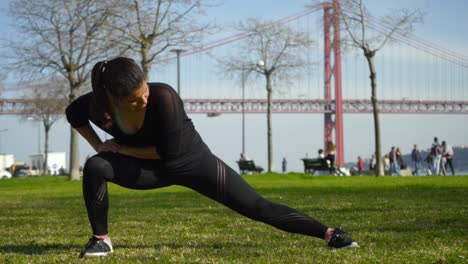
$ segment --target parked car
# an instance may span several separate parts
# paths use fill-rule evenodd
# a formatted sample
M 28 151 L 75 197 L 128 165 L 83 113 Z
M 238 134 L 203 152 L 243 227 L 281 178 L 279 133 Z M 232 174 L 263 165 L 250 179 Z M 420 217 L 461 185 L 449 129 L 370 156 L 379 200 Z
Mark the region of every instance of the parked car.
M 31 176 L 31 171 L 29 166 L 25 165 L 17 165 L 12 175 L 14 177 L 18 177 Z
M 0 170 L 0 179 L 7 179 L 12 177 L 11 173 L 5 170 Z
M 11 173 L 13 177 L 17 177 L 30 176 L 31 174 L 31 170 L 29 166 L 26 163 L 22 162 L 19 162 L 12 164 L 8 171 Z

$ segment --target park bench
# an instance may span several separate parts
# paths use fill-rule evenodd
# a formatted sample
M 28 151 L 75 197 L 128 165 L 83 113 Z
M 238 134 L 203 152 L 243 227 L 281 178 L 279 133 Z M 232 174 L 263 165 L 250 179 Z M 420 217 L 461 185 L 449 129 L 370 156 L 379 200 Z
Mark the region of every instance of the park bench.
M 261 173 L 263 170 L 263 168 L 259 166 L 255 165 L 254 161 L 252 160 L 239 160 L 237 162 L 239 166 L 240 173 L 242 174 L 251 173 L 249 172 Z
M 304 164 L 304 172 L 307 173 L 313 174 L 317 171 L 328 171 L 330 170 L 330 166 L 327 162 L 326 159 L 319 159 L 303 158 L 302 160 Z

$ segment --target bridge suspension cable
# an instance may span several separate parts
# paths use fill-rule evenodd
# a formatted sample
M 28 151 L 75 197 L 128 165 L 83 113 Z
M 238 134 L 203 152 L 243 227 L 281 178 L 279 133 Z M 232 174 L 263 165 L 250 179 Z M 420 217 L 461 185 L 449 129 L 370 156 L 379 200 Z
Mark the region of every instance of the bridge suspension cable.
M 185 52 L 179 56 L 188 56 L 206 51 L 222 46 L 244 39 L 253 34 L 249 32 L 241 32 L 231 36 L 214 41 L 200 48 L 190 51 Z M 265 29 L 275 25 L 284 24 L 289 22 L 294 21 L 318 11 L 322 11 L 322 5 L 315 5 L 310 8 L 299 13 L 288 16 L 272 22 L 264 25 L 262 28 Z M 165 59 L 159 60 L 157 61 L 160 63 L 171 61 L 177 59 L 177 56 L 172 56 Z
M 402 32 L 396 31 L 393 38 L 405 44 L 422 51 L 433 56 L 435 56 L 447 61 L 453 63 L 463 67 L 468 68 L 468 59 L 461 55 L 447 49 L 439 47 L 432 43 L 428 41 L 424 41 L 412 34 L 408 33 L 403 34 Z M 372 22 L 368 25 L 372 28 L 381 33 L 387 33 L 391 30 L 391 26 L 386 22 L 381 21 L 374 18 L 370 17 L 369 21 Z
M 408 45 L 417 46 L 414 48 L 419 48 L 434 56 L 440 56 L 444 59 L 449 60 L 460 60 L 464 67 L 468 67 L 468 58 L 467 56 L 445 48 L 441 47 L 441 46 L 426 40 L 422 40 L 422 39 L 409 32 L 398 31 L 394 32 L 401 37 L 398 39 Z M 393 30 L 393 26 L 389 22 L 382 19 L 378 19 L 371 15 L 368 15 L 366 18 L 371 22 L 371 26 L 382 33 L 386 33 Z M 350 2 L 350 6 L 355 9 L 355 12 L 359 13 L 360 6 L 356 3 Z

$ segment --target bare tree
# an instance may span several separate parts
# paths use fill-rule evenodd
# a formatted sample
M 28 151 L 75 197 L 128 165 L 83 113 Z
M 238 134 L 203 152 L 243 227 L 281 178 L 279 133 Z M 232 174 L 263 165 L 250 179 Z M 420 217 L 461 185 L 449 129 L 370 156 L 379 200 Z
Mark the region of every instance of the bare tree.
M 4 92 L 6 92 L 8 90 L 7 86 L 7 82 L 6 80 L 8 75 L 6 71 L 0 69 L 0 96 L 2 96 Z M 1 68 L 1 63 L 0 66 Z M 1 55 L 1 51 L 0 53 Z
M 203 0 L 135 0 L 124 3 L 120 9 L 122 12 L 119 16 L 114 18 L 113 27 L 121 33 L 113 40 L 117 43 L 124 49 L 139 56 L 141 66 L 147 78 L 152 66 L 157 60 L 158 56 L 172 47 L 185 47 L 196 46 L 200 41 L 203 34 L 210 26 L 201 24 L 195 20 L 196 14 L 200 14 L 203 10 Z
M 371 99 L 373 110 L 375 137 L 376 167 L 376 175 L 380 176 L 384 175 L 381 151 L 381 139 L 379 113 L 377 90 L 377 75 L 374 63 L 374 58 L 377 52 L 383 48 L 387 43 L 393 40 L 395 35 L 404 36 L 411 32 L 415 24 L 422 22 L 423 14 L 418 10 L 411 11 L 404 9 L 393 11 L 391 15 L 386 16 L 380 19 L 373 17 L 367 9 L 362 0 L 345 0 L 342 8 L 340 8 L 338 1 L 334 0 L 335 10 L 339 12 L 351 40 L 351 44 L 355 47 L 362 50 L 368 64 L 370 73 L 371 91 Z
M 314 43 L 304 32 L 295 31 L 286 25 L 277 23 L 271 23 L 263 22 L 253 19 L 249 19 L 244 23 L 240 23 L 239 29 L 249 34 L 249 35 L 239 48 L 239 52 L 227 59 L 223 60 L 222 66 L 226 72 L 242 75 L 247 71 L 256 73 L 259 76 L 264 76 L 266 82 L 267 102 L 267 129 L 268 151 L 268 171 L 270 172 L 274 169 L 272 134 L 272 111 L 273 89 L 272 83 L 274 79 L 279 80 L 288 80 L 292 76 L 296 74 L 307 65 L 306 57 L 307 49 Z
M 4 72 L 0 72 L 0 96 L 1 96 L 5 88 L 4 83 L 3 83 L 6 78 L 5 74 Z
M 111 32 L 103 30 L 109 18 L 116 13 L 115 8 L 121 4 L 121 0 L 65 0 L 61 1 L 51 0 L 12 0 L 9 9 L 9 13 L 15 23 L 14 25 L 18 31 L 18 37 L 8 43 L 14 54 L 10 59 L 13 70 L 25 76 L 36 74 L 61 75 L 67 80 L 69 89 L 69 103 L 79 95 L 81 86 L 88 80 L 92 64 L 107 57 L 114 47 L 114 43 L 110 42 Z M 70 180 L 79 180 L 79 162 L 78 133 L 71 128 L 70 151 Z
M 48 81 L 34 84 L 32 84 L 25 94 L 23 98 L 29 100 L 32 102 L 30 110 L 31 114 L 27 117 L 42 123 L 44 130 L 44 159 L 42 168 L 44 169 L 43 173 L 47 173 L 47 169 L 49 148 L 49 133 L 51 128 L 54 123 L 64 116 L 64 110 L 68 103 L 68 86 L 66 80 L 54 78 Z

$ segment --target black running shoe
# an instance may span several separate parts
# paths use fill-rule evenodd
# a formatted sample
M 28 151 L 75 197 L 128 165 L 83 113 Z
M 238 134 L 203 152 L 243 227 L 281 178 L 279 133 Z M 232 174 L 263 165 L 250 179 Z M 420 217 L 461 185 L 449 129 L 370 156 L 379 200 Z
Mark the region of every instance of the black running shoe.
M 80 258 L 93 257 L 107 256 L 108 253 L 113 252 L 112 244 L 111 243 L 110 239 L 100 239 L 95 236 L 92 236 L 89 240 L 85 248 L 80 254 Z
M 354 241 L 349 237 L 346 234 L 343 230 L 339 228 L 335 228 L 333 232 L 327 240 L 327 245 L 332 248 L 342 249 L 349 248 L 357 248 L 359 247 L 358 243 Z

